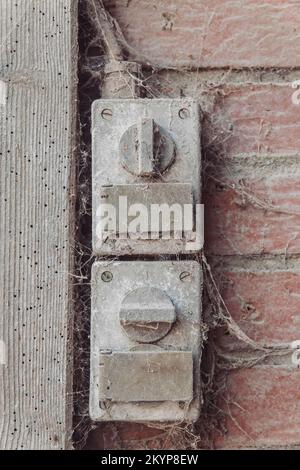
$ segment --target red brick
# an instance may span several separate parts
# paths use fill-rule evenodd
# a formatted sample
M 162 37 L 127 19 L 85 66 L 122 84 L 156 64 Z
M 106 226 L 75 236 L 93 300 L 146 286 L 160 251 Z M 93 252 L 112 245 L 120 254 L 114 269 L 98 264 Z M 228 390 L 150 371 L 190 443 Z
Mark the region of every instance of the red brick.
M 227 155 L 242 154 L 264 154 L 268 153 L 279 154 L 294 154 L 299 152 L 300 118 L 300 105 L 294 104 L 291 97 L 295 91 L 289 83 L 282 85 L 254 85 L 224 86 L 214 109 L 212 109 L 210 118 L 215 124 L 213 130 L 205 120 L 203 130 L 207 135 L 206 139 L 208 143 L 213 138 L 220 142 L 224 139 L 224 150 Z
M 244 185 L 247 192 L 269 205 L 270 209 L 266 210 L 255 207 L 243 197 L 240 193 L 226 187 L 220 189 L 218 184 L 212 184 L 211 191 L 207 191 L 204 199 L 205 209 L 205 247 L 209 253 L 225 255 L 234 254 L 263 254 L 267 253 L 280 254 L 291 254 L 300 253 L 300 182 L 299 177 L 283 177 L 270 175 L 259 180 L 259 172 L 253 175 L 253 179 L 244 179 Z M 281 209 L 282 213 L 272 210 L 274 206 Z M 235 181 L 226 181 L 231 184 Z
M 130 46 L 143 55 L 151 62 L 163 66 L 184 66 L 223 67 L 227 66 L 240 67 L 284 66 L 289 67 L 299 66 L 300 35 L 297 33 L 300 21 L 300 12 L 298 2 L 288 2 L 280 0 L 235 0 L 228 2 L 221 0 L 163 0 L 150 2 L 146 0 L 106 0 L 105 3 L 119 23 Z
M 273 272 L 269 271 L 261 272 L 247 272 L 239 271 L 237 272 L 225 272 L 224 276 L 225 280 L 222 290 L 222 295 L 231 314 L 245 333 L 253 339 L 257 341 L 278 342 L 289 342 L 300 339 L 300 273 L 292 272 Z
M 238 370 L 231 373 L 228 378 L 228 392 L 220 404 L 221 409 L 227 417 L 227 425 L 228 433 L 221 438 L 216 435 L 215 442 L 216 448 L 236 448 L 300 445 L 300 369 L 289 370 L 276 367 L 265 366 L 251 369 Z

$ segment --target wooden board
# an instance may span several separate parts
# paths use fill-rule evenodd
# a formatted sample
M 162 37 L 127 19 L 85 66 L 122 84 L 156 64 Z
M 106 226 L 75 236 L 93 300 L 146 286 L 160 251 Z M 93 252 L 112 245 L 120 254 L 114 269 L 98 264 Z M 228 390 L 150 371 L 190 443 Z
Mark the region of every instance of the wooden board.
M 0 449 L 56 449 L 70 447 L 72 423 L 72 345 L 71 284 L 74 211 L 74 156 L 75 142 L 77 47 L 77 0 L 0 0 L 0 181 L 0 285 L 1 301 L 0 324 L 0 341 L 6 350 L 6 361 L 0 361 Z

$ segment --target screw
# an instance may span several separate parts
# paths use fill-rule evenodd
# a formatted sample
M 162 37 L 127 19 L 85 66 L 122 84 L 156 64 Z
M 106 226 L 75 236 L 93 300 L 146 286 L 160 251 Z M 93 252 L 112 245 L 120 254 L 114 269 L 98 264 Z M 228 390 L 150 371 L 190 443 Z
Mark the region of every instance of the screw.
M 102 273 L 101 278 L 103 282 L 111 282 L 113 278 L 113 274 L 111 272 L 107 271 L 106 271 Z
M 111 109 L 106 108 L 104 109 L 103 109 L 101 113 L 101 117 L 106 120 L 110 120 L 111 119 L 113 114 Z
M 181 281 L 183 281 L 192 274 L 188 273 L 190 272 L 185 271 L 181 273 L 179 277 Z
M 178 113 L 180 118 L 182 119 L 186 119 L 186 118 L 190 117 L 190 111 L 186 108 L 181 108 Z

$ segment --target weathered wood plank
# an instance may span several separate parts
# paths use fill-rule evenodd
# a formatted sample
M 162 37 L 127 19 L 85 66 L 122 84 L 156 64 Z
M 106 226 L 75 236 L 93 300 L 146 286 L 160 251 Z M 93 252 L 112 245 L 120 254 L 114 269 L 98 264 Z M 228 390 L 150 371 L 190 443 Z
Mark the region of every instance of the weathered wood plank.
M 71 380 L 72 368 L 71 347 L 71 303 L 72 237 L 73 229 L 75 121 L 77 50 L 77 0 L 0 0 L 0 75 L 2 95 L 0 102 L 0 262 L 0 290 L 1 294 L 0 337 L 6 348 L 6 365 L 0 365 L 0 449 L 50 449 L 65 448 L 70 445 L 72 409 Z

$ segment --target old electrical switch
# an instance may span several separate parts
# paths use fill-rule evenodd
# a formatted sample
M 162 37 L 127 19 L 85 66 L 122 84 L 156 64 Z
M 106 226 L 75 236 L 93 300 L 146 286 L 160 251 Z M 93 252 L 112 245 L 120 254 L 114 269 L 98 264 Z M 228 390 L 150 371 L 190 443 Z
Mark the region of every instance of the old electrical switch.
M 200 311 L 202 287 L 202 276 L 199 264 L 194 261 L 158 261 L 106 262 L 95 262 L 93 267 L 92 286 L 91 361 L 91 389 L 90 412 L 92 418 L 96 420 L 125 420 L 134 421 L 157 420 L 164 421 L 183 420 L 196 420 L 199 414 L 201 401 L 200 382 L 200 369 L 202 328 Z
M 202 247 L 202 233 L 203 223 L 198 211 L 200 204 L 200 131 L 198 105 L 191 99 L 127 99 L 97 100 L 93 105 L 92 117 L 93 145 L 93 250 L 95 255 L 124 255 L 132 257 L 132 261 L 95 261 L 92 271 L 91 368 L 90 399 L 90 416 L 97 421 L 192 421 L 198 418 L 201 406 L 200 369 L 202 341 L 201 305 L 202 285 L 202 271 L 198 262 L 190 260 L 182 261 L 134 261 L 135 255 L 188 254 L 198 252 Z
M 95 254 L 103 255 L 142 254 L 172 254 L 198 252 L 202 247 L 202 220 L 197 219 L 197 208 L 200 202 L 200 128 L 198 107 L 197 103 L 189 99 L 153 99 L 115 100 L 99 100 L 94 102 L 92 114 L 93 146 L 93 250 Z

